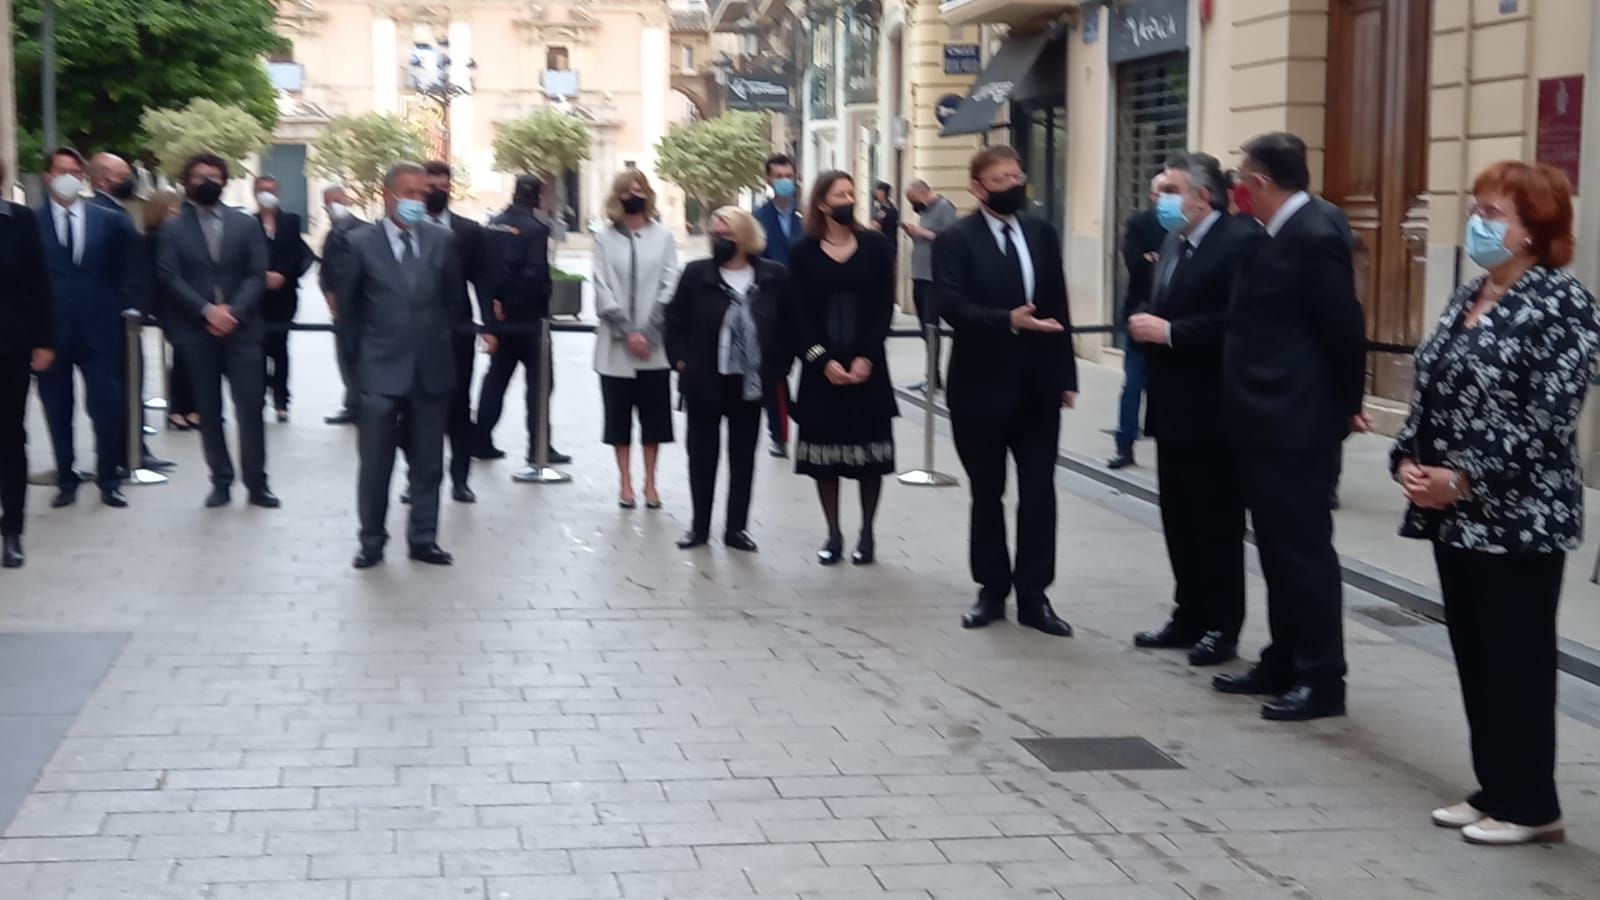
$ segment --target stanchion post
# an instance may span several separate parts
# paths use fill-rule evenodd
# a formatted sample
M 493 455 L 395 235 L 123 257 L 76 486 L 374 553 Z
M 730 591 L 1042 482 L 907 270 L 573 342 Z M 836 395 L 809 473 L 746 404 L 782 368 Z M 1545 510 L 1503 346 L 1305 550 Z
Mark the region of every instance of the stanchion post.
M 935 425 L 934 396 L 939 379 L 938 374 L 938 324 L 934 322 L 924 326 L 926 353 L 923 405 L 925 410 L 923 441 L 923 468 L 908 471 L 898 476 L 899 482 L 910 486 L 949 487 L 959 484 L 959 480 L 953 476 L 937 471 L 935 465 L 934 431 Z
M 535 442 L 533 450 L 533 464 L 513 474 L 512 479 L 516 483 L 550 484 L 571 482 L 571 475 L 549 466 L 548 453 L 550 441 L 549 430 L 549 401 L 551 390 L 550 377 L 553 364 L 552 353 L 551 324 L 547 316 L 540 319 L 538 335 L 539 349 L 539 370 L 536 374 L 537 391 L 535 428 L 532 437 Z
M 166 476 L 142 467 L 143 421 L 143 407 L 140 386 L 136 383 L 140 373 L 141 331 L 143 324 L 143 314 L 136 309 L 127 309 L 122 314 L 125 327 L 127 384 L 125 390 L 127 411 L 126 448 L 126 483 L 133 485 L 145 485 L 162 484 L 168 480 Z

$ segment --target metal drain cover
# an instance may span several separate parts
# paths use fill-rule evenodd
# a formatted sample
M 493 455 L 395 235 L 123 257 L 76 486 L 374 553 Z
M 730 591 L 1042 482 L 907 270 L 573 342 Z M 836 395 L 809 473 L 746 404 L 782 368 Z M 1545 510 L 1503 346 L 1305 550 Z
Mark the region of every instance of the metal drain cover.
M 1019 744 L 1053 772 L 1105 771 L 1110 770 L 1164 770 L 1184 768 L 1180 763 L 1142 737 L 1053 737 L 1016 739 Z

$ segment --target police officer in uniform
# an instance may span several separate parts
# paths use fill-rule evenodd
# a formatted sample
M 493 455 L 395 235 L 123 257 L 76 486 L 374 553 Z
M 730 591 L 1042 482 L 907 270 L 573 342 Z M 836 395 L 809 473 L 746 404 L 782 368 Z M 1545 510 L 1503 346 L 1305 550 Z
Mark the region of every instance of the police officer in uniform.
M 538 323 L 548 315 L 552 286 L 548 252 L 550 230 L 534 213 L 539 207 L 543 186 L 539 177 L 529 174 L 517 177 L 511 205 L 485 227 L 487 271 L 479 301 L 484 322 L 490 327 L 482 339 L 492 359 L 480 389 L 477 423 L 479 456 L 492 458 L 505 454 L 493 451 L 492 433 L 501 415 L 505 392 L 519 362 L 525 368 L 528 442 L 527 456 L 531 465 L 536 455 L 539 365 L 547 365 L 538 331 Z M 570 461 L 550 449 L 549 462 Z M 496 326 L 514 326 L 496 334 Z

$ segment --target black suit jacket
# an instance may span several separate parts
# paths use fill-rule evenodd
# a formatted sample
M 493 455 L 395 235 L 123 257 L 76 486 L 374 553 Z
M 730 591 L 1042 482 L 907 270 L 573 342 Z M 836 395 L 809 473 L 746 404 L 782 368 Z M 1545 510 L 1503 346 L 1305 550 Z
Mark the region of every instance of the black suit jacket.
M 481 293 L 486 266 L 486 244 L 483 226 L 479 222 L 451 213 L 449 221 L 461 267 L 461 275 L 466 285 L 472 286 L 472 291 Z M 472 322 L 474 318 L 471 294 L 464 289 L 457 300 L 464 305 L 457 311 L 463 322 Z
M 1141 344 L 1147 359 L 1146 432 L 1161 441 L 1220 442 L 1226 439 L 1223 424 L 1223 344 L 1227 313 L 1239 268 L 1266 235 L 1257 223 L 1224 214 L 1211 227 L 1193 253 L 1180 261 L 1165 285 L 1156 284 L 1147 300 L 1129 312 L 1147 312 L 1170 322 L 1170 344 Z M 1184 256 L 1186 241 L 1180 234 L 1171 233 L 1159 252 L 1162 260 Z M 1164 271 L 1158 263 L 1152 271 Z
M 493 301 L 499 300 L 508 322 L 535 322 L 547 317 L 553 288 L 549 257 L 550 228 L 531 211 L 513 205 L 492 219 L 490 224 L 482 230 L 483 240 L 478 274 L 475 283 L 484 324 L 494 323 Z
M 331 294 L 338 283 L 340 267 L 347 257 L 351 235 L 355 230 L 368 227 L 372 224 L 351 214 L 346 217 L 333 223 L 326 236 L 321 257 L 318 276 L 320 289 L 326 294 Z
M 1315 201 L 1294 212 L 1275 237 L 1264 238 L 1237 278 L 1226 326 L 1224 348 L 1224 420 L 1231 439 L 1245 448 L 1301 452 L 1335 444 L 1348 435 L 1350 417 L 1361 410 L 1365 384 L 1365 324 L 1355 287 L 1350 243 L 1338 217 Z
M 679 390 L 688 402 L 719 403 L 718 348 L 722 325 L 730 303 L 717 266 L 711 259 L 700 259 L 686 264 L 671 301 L 665 311 L 664 348 L 671 366 L 679 372 Z M 764 391 L 786 374 L 794 357 L 784 341 L 783 327 L 792 306 L 790 288 L 785 266 L 764 259 L 752 260 L 756 273 L 752 312 L 761 349 Z
M 277 227 L 273 236 L 268 238 L 262 223 L 262 234 L 268 245 L 268 260 L 267 271 L 281 274 L 286 282 L 278 290 L 264 290 L 262 305 L 265 320 L 275 322 L 291 322 L 297 310 L 300 277 L 311 267 L 313 256 L 302 235 L 302 221 L 296 213 L 279 210 L 277 214 Z M 261 223 L 259 212 L 255 218 Z
M 45 267 L 42 240 L 35 213 L 25 206 L 0 200 L 0 284 L 5 285 L 0 291 L 0 359 L 26 359 L 34 349 L 54 348 L 54 327 L 52 293 Z
M 344 343 L 361 392 L 393 397 L 407 396 L 414 390 L 433 396 L 449 393 L 456 384 L 456 357 L 452 340 L 462 322 L 461 311 L 468 307 L 459 258 L 451 232 L 428 221 L 413 227 L 418 260 L 416 274 L 410 276 L 398 261 L 383 223 L 376 225 L 349 231 L 349 250 L 341 262 L 335 289 L 340 340 Z
M 261 302 L 269 253 L 259 224 L 248 213 L 226 206 L 218 206 L 224 221 L 220 258 L 212 260 L 196 208 L 187 203 L 178 217 L 164 224 L 158 231 L 158 271 L 160 286 L 169 312 L 164 324 L 173 343 L 200 342 L 210 339 L 204 316 L 206 308 L 217 301 L 227 305 L 239 324 L 230 339 L 258 343 L 263 335 Z
M 1071 326 L 1059 235 L 1047 221 L 1026 215 L 1017 217 L 1035 272 L 1034 302 L 1037 318 L 1058 320 L 1068 330 L 1061 333 L 1012 333 L 1009 311 L 1026 303 L 1025 297 L 1010 295 L 1007 262 L 982 211 L 971 214 L 938 236 L 933 249 L 933 283 L 940 315 L 955 331 L 947 381 L 947 402 L 952 414 L 1001 417 L 1032 409 L 1059 408 L 1062 393 L 1077 390 L 1077 373 L 1070 332 Z
M 1152 282 L 1154 265 L 1145 255 L 1159 252 L 1169 234 L 1161 225 L 1154 209 L 1137 213 L 1128 220 L 1122 241 L 1121 252 L 1128 277 L 1121 324 L 1125 326 L 1127 317 L 1150 301 L 1152 293 Z

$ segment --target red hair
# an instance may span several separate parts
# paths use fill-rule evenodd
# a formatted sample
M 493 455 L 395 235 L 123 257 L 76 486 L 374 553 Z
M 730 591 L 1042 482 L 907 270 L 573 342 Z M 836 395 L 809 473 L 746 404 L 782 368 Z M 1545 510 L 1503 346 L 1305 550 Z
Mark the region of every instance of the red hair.
M 1486 192 L 1503 193 L 1511 197 L 1519 218 L 1531 236 L 1533 252 L 1540 264 L 1552 268 L 1563 268 L 1572 261 L 1574 254 L 1572 188 L 1566 174 L 1548 165 L 1508 160 L 1495 163 L 1479 174 L 1473 184 L 1472 191 L 1475 195 Z

